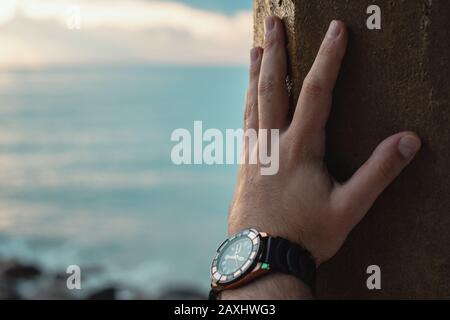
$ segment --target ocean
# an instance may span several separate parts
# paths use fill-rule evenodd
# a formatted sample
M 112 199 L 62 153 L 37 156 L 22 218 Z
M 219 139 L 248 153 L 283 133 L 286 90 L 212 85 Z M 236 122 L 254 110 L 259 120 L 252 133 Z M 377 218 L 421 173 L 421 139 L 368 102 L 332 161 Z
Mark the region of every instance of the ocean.
M 190 286 L 206 291 L 209 285 L 209 265 L 217 247 L 226 235 L 226 218 L 235 183 L 237 166 L 174 165 L 169 155 L 175 143 L 170 140 L 171 132 L 179 127 L 192 130 L 194 121 L 201 120 L 205 128 L 239 128 L 242 124 L 243 105 L 247 81 L 246 67 L 184 67 L 164 66 L 54 68 L 49 70 L 0 72 L 0 259 L 12 258 L 38 265 L 63 274 L 68 265 L 81 266 L 84 289 L 114 283 L 137 288 L 151 294 L 170 286 Z

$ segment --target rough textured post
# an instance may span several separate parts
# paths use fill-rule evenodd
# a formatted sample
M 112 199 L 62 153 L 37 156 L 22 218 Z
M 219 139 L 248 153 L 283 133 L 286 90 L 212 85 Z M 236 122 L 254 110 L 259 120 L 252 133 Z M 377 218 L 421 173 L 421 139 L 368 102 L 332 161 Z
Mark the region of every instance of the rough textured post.
M 389 188 L 376 203 L 365 219 L 351 234 L 346 244 L 338 255 L 322 267 L 319 273 L 318 298 L 450 298 L 450 72 L 450 0 L 401 0 L 395 1 L 357 0 L 255 0 L 255 45 L 263 45 L 263 18 L 272 13 L 284 19 L 287 29 L 290 66 L 291 101 L 296 101 L 302 81 L 310 67 L 329 23 L 333 19 L 343 20 L 349 25 L 350 33 L 349 49 L 335 93 L 331 118 L 328 126 L 327 163 L 332 174 L 340 180 L 346 180 L 361 165 L 380 141 L 393 133 L 407 129 L 417 131 L 424 140 L 424 148 L 416 160 Z M 366 286 L 366 268 L 374 264 L 380 266 L 382 274 L 382 290 L 368 290 Z M 382 30 L 368 30 L 366 9 L 373 4 L 380 6 L 382 13 Z

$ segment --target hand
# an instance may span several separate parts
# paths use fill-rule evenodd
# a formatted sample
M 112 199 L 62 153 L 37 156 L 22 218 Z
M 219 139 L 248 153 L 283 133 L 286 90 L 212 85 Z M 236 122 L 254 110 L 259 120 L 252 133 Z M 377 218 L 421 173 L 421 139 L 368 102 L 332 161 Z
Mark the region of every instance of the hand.
M 331 105 L 333 89 L 347 45 L 347 32 L 344 23 L 336 21 L 332 22 L 314 63 L 304 82 L 292 120 L 288 115 L 288 95 L 286 86 L 287 66 L 283 25 L 278 18 L 270 17 L 265 20 L 265 48 L 254 48 L 251 53 L 250 86 L 248 91 L 245 115 L 245 129 L 280 129 L 280 168 L 276 175 L 266 176 L 260 175 L 260 165 L 242 165 L 238 177 L 236 191 L 229 213 L 229 233 L 233 234 L 243 229 L 253 227 L 272 235 L 286 238 L 303 246 L 311 252 L 318 265 L 331 258 L 339 250 L 349 233 L 364 216 L 380 194 L 412 159 L 420 147 L 420 139 L 412 132 L 398 133 L 384 140 L 376 149 L 368 161 L 345 184 L 340 184 L 329 175 L 323 161 L 325 150 L 325 128 Z M 246 157 L 256 150 L 245 148 Z

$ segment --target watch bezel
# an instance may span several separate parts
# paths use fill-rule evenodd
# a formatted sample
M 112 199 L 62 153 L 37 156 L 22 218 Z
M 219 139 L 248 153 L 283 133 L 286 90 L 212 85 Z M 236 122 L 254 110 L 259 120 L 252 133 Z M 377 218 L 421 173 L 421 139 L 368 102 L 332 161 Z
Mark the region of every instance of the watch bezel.
M 210 272 L 212 283 L 216 285 L 228 285 L 240 280 L 240 279 L 252 271 L 256 266 L 262 249 L 261 240 L 261 234 L 257 230 L 252 228 L 241 231 L 233 235 L 227 239 L 221 244 L 217 250 L 216 254 L 211 265 Z M 237 270 L 231 274 L 222 274 L 219 270 L 218 265 L 218 261 L 220 256 L 223 251 L 227 246 L 227 244 L 237 238 L 241 238 L 243 237 L 247 237 L 251 240 L 252 244 L 252 249 L 249 257 L 242 267 Z

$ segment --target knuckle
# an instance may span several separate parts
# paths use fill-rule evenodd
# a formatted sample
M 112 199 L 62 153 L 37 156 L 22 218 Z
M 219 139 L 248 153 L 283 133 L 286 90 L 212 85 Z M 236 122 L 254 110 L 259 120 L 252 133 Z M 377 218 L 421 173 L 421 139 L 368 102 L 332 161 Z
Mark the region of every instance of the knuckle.
M 345 222 L 345 219 L 341 219 L 346 216 L 351 212 L 353 211 L 355 206 L 353 202 L 352 204 L 347 198 L 345 198 L 335 207 L 336 217 L 337 219 L 341 221 L 344 220 Z
M 244 120 L 245 122 L 248 118 L 251 111 L 251 104 L 249 91 L 247 91 L 245 106 L 244 113 Z
M 259 90 L 259 95 L 263 97 L 270 97 L 273 93 L 273 92 L 275 85 L 275 81 L 273 77 L 265 77 L 261 79 L 260 78 L 258 90 Z
M 256 110 L 257 110 L 257 106 L 255 102 L 251 101 L 248 101 L 245 109 L 244 116 L 244 120 L 247 124 L 247 121 L 249 121 L 251 117 L 253 112 Z
M 319 50 L 319 57 L 320 55 L 331 58 L 335 60 L 342 60 L 345 54 L 346 48 L 345 42 L 344 42 L 340 40 L 333 39 L 329 39 L 327 38 L 322 44 Z
M 314 97 L 322 96 L 324 93 L 324 87 L 322 83 L 319 79 L 309 76 L 303 81 L 302 91 L 309 96 Z
M 246 107 L 247 106 L 253 104 L 256 102 L 257 102 L 256 92 L 253 91 L 255 91 L 254 89 L 250 87 L 251 88 L 247 89 L 245 100 Z
M 336 43 L 333 41 L 325 41 L 322 45 L 319 50 L 319 55 L 325 57 L 327 57 L 336 58 L 338 52 Z
M 295 166 L 298 166 L 299 161 L 304 164 L 312 163 L 316 160 L 313 155 L 309 142 L 309 136 L 305 134 L 298 135 L 298 132 L 290 131 L 286 136 L 284 145 L 286 149 L 285 153 L 287 154 L 287 158 L 291 160 Z
M 252 64 L 251 62 L 249 73 L 250 71 L 250 78 L 253 79 L 257 79 L 259 77 L 260 69 L 260 63 L 258 62 L 253 62 Z
M 395 177 L 395 167 L 392 161 L 386 160 L 381 160 L 383 161 L 378 161 L 376 165 L 376 171 L 379 176 L 384 180 L 385 180 L 389 181 L 394 179 Z
M 277 45 L 279 42 L 278 38 L 274 35 L 272 34 L 268 36 L 267 36 L 264 42 L 264 51 L 272 49 L 277 46 Z

